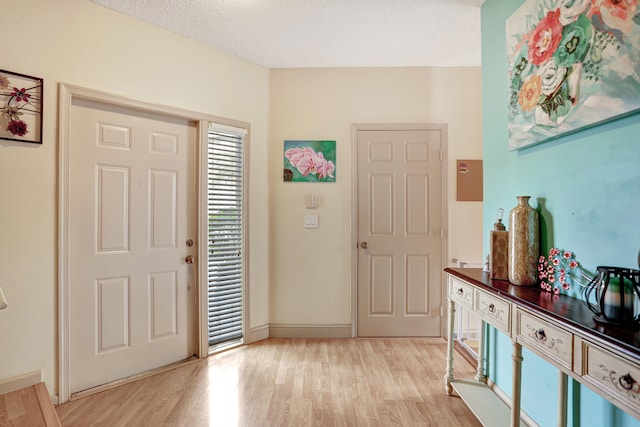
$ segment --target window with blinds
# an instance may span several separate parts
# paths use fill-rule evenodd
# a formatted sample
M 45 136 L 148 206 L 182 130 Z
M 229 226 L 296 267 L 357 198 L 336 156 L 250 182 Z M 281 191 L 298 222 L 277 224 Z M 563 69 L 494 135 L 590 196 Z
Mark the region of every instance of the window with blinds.
M 243 300 L 244 264 L 243 260 L 244 226 L 244 130 L 212 125 L 208 132 L 208 299 L 208 342 L 210 349 L 242 342 L 243 332 Z

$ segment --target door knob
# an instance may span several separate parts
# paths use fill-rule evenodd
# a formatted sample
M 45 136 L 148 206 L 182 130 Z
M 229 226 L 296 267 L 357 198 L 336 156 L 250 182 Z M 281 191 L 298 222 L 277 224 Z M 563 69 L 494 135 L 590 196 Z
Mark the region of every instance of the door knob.
M 362 242 L 361 245 L 360 245 L 362 249 L 366 249 L 368 248 L 368 244 L 365 240 L 365 242 Z
M 194 256 L 193 255 L 189 255 L 185 257 L 185 262 L 188 264 L 193 264 L 195 260 Z

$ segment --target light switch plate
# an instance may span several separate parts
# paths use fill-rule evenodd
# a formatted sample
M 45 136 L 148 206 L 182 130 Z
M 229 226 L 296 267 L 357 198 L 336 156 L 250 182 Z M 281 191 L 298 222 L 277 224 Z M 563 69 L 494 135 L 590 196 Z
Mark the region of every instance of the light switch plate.
M 316 215 L 305 215 L 304 220 L 304 227 L 307 228 L 318 228 L 318 216 Z

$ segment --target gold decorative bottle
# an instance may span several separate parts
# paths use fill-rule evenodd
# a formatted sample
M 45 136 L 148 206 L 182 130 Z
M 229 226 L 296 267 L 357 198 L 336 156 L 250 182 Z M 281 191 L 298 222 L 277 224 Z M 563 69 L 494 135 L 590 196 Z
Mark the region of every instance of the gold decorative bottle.
M 490 231 L 490 277 L 493 279 L 508 280 L 508 233 L 505 226 L 502 222 L 503 212 L 503 208 L 499 208 L 497 214 L 497 220 L 494 224 L 494 229 Z
M 509 281 L 515 285 L 526 286 L 531 286 L 537 284 L 538 274 L 537 268 L 539 253 L 539 221 L 538 212 L 528 204 L 530 196 L 517 196 L 518 202 L 517 206 L 510 211 L 509 218 L 509 232 L 508 255 Z

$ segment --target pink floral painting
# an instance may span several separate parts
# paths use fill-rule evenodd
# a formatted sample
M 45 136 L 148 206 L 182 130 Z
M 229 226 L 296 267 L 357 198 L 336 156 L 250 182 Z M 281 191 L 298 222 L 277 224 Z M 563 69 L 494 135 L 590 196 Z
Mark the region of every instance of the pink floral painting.
M 508 115 L 509 149 L 515 150 L 610 120 L 640 111 L 640 12 L 637 0 L 528 0 L 507 20 L 507 50 L 509 66 L 508 83 Z
M 284 141 L 284 163 L 283 180 L 286 182 L 335 182 L 336 164 L 336 141 Z
M 41 143 L 42 125 L 42 79 L 2 70 L 0 70 L 0 139 L 39 143 Z

